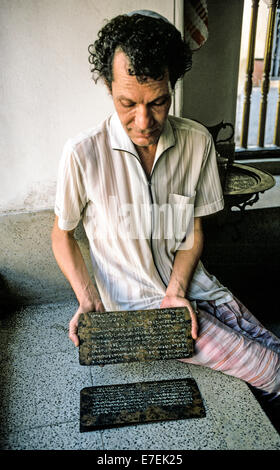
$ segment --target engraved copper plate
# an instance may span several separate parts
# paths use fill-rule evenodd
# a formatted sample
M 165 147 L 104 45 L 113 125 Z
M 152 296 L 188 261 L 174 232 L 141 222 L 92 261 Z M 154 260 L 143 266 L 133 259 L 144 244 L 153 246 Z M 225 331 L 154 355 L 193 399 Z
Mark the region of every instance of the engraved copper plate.
M 262 192 L 269 189 L 275 185 L 275 180 L 273 176 L 263 170 L 256 168 L 248 166 L 250 165 L 238 164 L 233 163 L 229 168 L 226 175 L 226 180 L 224 190 L 225 195 L 230 195 L 252 194 L 256 192 Z
M 116 385 L 89 387 L 82 389 L 80 393 L 80 431 L 84 432 L 93 430 L 123 426 L 144 423 L 171 420 L 177 420 L 195 418 L 201 418 L 206 416 L 205 410 L 200 392 L 194 379 L 190 378 L 181 379 Z
M 193 340 L 191 336 L 191 321 L 189 312 L 187 308 L 175 308 L 127 311 L 107 312 L 103 313 L 93 312 L 82 314 L 79 318 L 78 333 L 80 342 L 79 351 L 79 361 L 81 365 L 101 365 L 128 362 L 187 358 L 193 356 Z

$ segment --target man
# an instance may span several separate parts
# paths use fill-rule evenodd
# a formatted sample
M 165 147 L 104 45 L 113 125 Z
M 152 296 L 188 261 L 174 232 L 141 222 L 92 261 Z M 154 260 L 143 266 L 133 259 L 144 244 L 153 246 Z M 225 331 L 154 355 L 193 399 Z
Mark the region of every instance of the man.
M 228 289 L 206 271 L 200 260 L 203 247 L 202 217 L 223 209 L 223 197 L 218 175 L 214 145 L 211 136 L 204 127 L 188 119 L 177 118 L 169 115 L 172 95 L 176 82 L 191 66 L 191 54 L 176 28 L 160 15 L 145 10 L 115 17 L 100 32 L 94 45 L 89 48 L 92 72 L 103 79 L 112 97 L 116 112 L 98 127 L 69 140 L 65 146 L 60 164 L 55 211 L 56 217 L 52 235 L 54 253 L 60 268 L 71 284 L 80 305 L 69 324 L 69 338 L 78 346 L 77 328 L 79 315 L 89 311 L 131 310 L 185 306 L 191 311 L 192 335 L 195 341 L 195 355 L 182 361 L 207 366 L 237 377 L 266 392 L 279 394 L 280 385 L 279 365 L 280 340 L 263 327 L 233 295 Z M 74 235 L 74 231 L 81 218 L 90 244 L 96 287 L 91 280 Z

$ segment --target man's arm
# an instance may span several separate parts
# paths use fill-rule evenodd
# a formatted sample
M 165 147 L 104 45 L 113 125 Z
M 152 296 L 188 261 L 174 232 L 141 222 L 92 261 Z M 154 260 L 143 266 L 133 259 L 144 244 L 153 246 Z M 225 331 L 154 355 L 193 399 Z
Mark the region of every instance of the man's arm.
M 101 301 L 98 293 L 90 277 L 78 244 L 74 237 L 74 230 L 69 231 L 61 230 L 58 226 L 58 217 L 56 216 L 52 232 L 52 249 L 57 262 L 61 270 L 69 282 L 76 295 L 79 304 L 79 308 L 69 324 L 69 337 L 77 347 L 79 344 L 77 333 L 78 325 L 78 319 L 81 313 L 85 313 L 91 311 L 104 311 L 104 307 Z
M 190 303 L 186 297 L 186 292 L 194 272 L 203 250 L 203 234 L 201 218 L 194 218 L 194 240 L 193 247 L 189 250 L 177 250 L 175 257 L 172 272 L 165 296 L 160 307 L 164 308 L 184 306 L 188 307 L 190 311 L 192 322 L 192 335 L 193 339 L 197 339 L 198 333 L 198 325 L 196 315 Z

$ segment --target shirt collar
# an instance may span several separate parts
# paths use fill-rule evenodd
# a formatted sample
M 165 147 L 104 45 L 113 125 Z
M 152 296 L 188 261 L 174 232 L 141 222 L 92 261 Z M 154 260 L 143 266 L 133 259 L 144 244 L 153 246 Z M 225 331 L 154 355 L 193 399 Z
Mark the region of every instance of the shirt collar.
M 111 116 L 109 128 L 109 133 L 112 149 L 116 150 L 120 150 L 131 153 L 139 159 L 136 148 L 124 129 L 118 116 L 117 111 Z M 163 131 L 159 139 L 156 152 L 154 164 L 159 157 L 168 149 L 175 146 L 175 138 L 173 129 L 168 119 L 167 119 L 165 123 Z

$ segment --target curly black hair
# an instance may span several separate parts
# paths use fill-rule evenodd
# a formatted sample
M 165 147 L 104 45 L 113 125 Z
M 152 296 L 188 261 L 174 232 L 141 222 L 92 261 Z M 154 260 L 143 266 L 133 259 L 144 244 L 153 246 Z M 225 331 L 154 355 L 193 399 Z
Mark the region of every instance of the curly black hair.
M 170 82 L 173 90 L 178 79 L 183 77 L 185 73 L 191 69 L 192 63 L 192 54 L 188 45 L 183 40 L 179 31 L 170 23 L 160 18 L 154 18 L 137 14 L 131 16 L 125 15 L 120 15 L 114 18 L 109 22 L 99 31 L 97 40 L 87 48 L 90 54 L 89 61 L 92 66 L 91 70 L 94 82 L 97 82 L 98 78 L 102 77 L 110 88 L 112 83 L 113 77 L 112 65 L 115 52 L 118 48 L 124 52 L 129 58 L 130 66 L 128 73 L 136 76 L 139 82 L 144 82 L 148 77 L 157 80 L 162 79 L 167 69 L 169 73 Z

